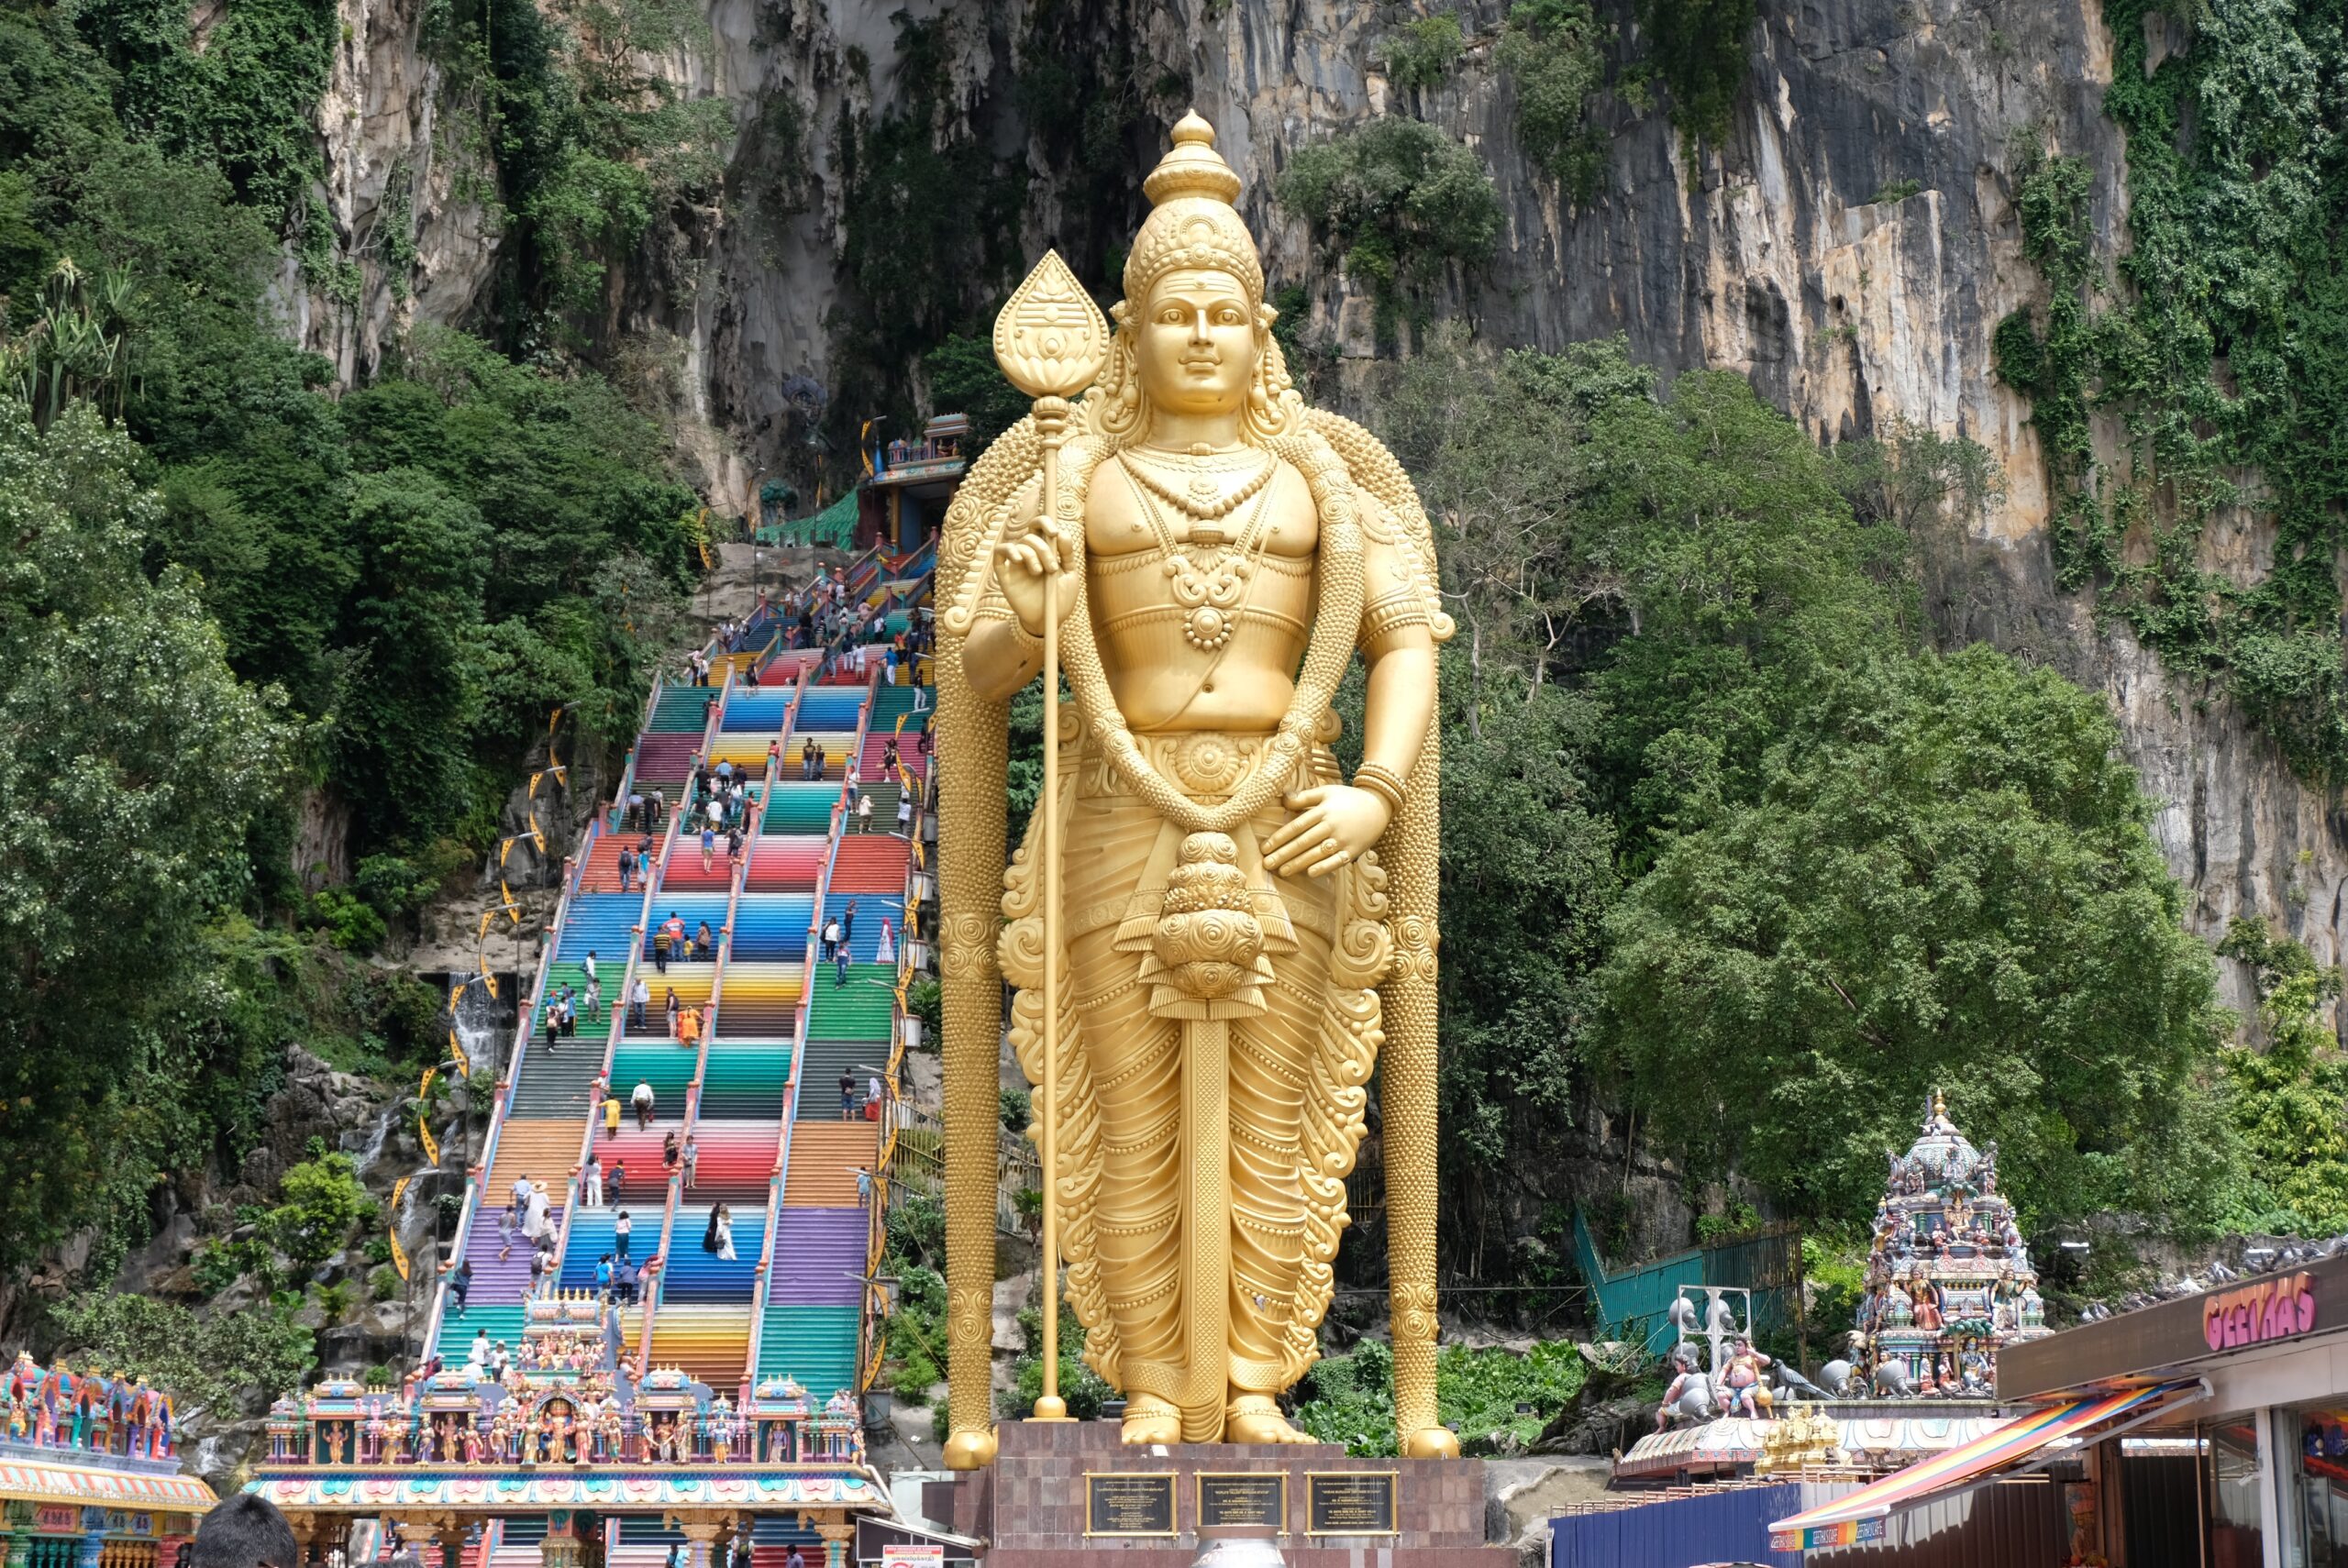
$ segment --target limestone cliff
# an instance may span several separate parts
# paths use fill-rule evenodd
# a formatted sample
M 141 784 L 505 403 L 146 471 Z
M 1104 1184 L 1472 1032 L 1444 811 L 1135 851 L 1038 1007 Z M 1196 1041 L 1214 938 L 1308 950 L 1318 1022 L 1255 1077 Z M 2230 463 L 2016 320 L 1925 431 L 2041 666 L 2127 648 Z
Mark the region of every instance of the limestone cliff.
M 1272 179 L 1300 146 L 1385 112 L 1406 108 L 1474 146 L 1496 182 L 1507 220 L 1493 263 L 1444 285 L 1438 305 L 1496 342 L 1550 346 L 1619 332 L 1652 364 L 1735 369 L 1824 439 L 1881 433 L 1899 423 L 1981 443 L 2002 480 L 1996 500 L 1928 544 L 1932 611 L 1948 641 L 1989 639 L 2106 691 L 2161 812 L 2155 831 L 2193 894 L 2191 924 L 2214 935 L 2235 912 L 2264 912 L 2336 962 L 2348 848 L 2330 795 L 2303 786 L 2231 702 L 2166 674 L 2153 655 L 2053 589 L 2046 477 L 2025 403 L 1990 373 L 1989 335 L 2000 317 L 2038 295 L 2013 206 L 2018 164 L 2032 140 L 2092 165 L 2091 228 L 2107 252 L 2124 243 L 2123 146 L 2100 107 L 2113 53 L 2097 0 L 1762 0 L 1728 136 L 1698 147 L 1656 109 L 1601 97 L 1597 114 L 1611 145 L 1594 194 L 1576 204 L 1519 149 L 1512 80 L 1493 61 L 1503 0 L 1462 5 L 1467 52 L 1448 82 L 1403 98 L 1375 64 L 1401 8 L 1257 0 L 1026 0 L 897 8 L 853 0 L 703 0 L 704 37 L 659 68 L 689 94 L 726 99 L 736 129 L 722 197 L 665 214 L 614 289 L 613 326 L 640 351 L 628 366 L 658 384 L 705 490 L 726 511 L 803 446 L 824 397 L 857 398 L 841 345 L 904 302 L 862 297 L 844 260 L 877 217 L 853 204 L 856 166 L 873 127 L 921 98 L 934 140 L 974 145 L 1015 193 L 1021 233 L 981 237 L 1013 257 L 1056 242 L 1097 267 L 1138 215 L 1137 175 L 1186 101 L 1215 121 L 1278 282 L 1305 288 L 1312 332 L 1346 359 L 1372 353 L 1370 301 L 1271 200 Z M 501 234 L 476 104 L 447 84 L 422 48 L 422 0 L 342 0 L 345 42 L 321 117 L 342 245 L 362 273 L 356 306 L 285 294 L 288 323 L 349 376 L 364 374 L 408 323 L 460 320 L 478 307 Z M 1036 133 L 1038 56 L 1074 65 L 1090 94 L 1081 149 Z M 973 267 L 969 255 L 925 258 L 975 312 L 1014 281 Z M 1637 46 L 1630 6 L 1607 0 L 1619 57 Z M 2247 525 L 2228 547 L 2254 566 L 2264 546 Z

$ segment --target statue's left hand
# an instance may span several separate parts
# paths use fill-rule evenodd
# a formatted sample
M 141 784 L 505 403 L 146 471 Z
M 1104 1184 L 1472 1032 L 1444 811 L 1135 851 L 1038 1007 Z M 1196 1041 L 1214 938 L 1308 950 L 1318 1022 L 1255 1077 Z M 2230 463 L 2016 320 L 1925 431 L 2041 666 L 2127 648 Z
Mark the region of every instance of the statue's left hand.
M 1264 862 L 1268 869 L 1284 876 L 1320 876 L 1350 863 L 1376 845 L 1387 827 L 1390 812 L 1386 801 L 1372 791 L 1340 785 L 1315 787 L 1288 795 L 1285 804 L 1299 813 L 1272 835 Z

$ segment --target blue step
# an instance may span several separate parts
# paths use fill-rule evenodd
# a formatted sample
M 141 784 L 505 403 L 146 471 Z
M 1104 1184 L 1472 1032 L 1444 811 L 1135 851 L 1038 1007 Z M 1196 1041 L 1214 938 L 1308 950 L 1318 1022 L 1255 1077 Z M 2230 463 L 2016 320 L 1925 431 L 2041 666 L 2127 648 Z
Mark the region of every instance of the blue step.
M 754 1293 L 755 1271 L 764 1249 L 765 1213 L 747 1206 L 736 1207 L 732 1217 L 736 1260 L 728 1263 L 702 1249 L 711 1210 L 707 1205 L 680 1205 L 676 1210 L 661 1296 L 665 1302 L 748 1303 Z
M 763 689 L 755 691 L 737 690 L 726 703 L 721 720 L 721 732 L 730 734 L 767 734 L 780 731 L 789 707 L 792 694 L 791 688 Z
M 799 961 L 806 956 L 808 928 L 814 914 L 814 900 L 812 895 L 786 894 L 744 894 L 737 904 L 731 957 L 746 961 Z
M 650 910 L 641 956 L 648 961 L 652 958 L 654 939 L 659 928 L 667 922 L 672 914 L 682 922 L 684 939 L 690 944 L 700 923 L 705 921 L 711 928 L 714 949 L 725 922 L 728 900 L 722 894 L 657 893 Z M 660 999 L 656 990 L 654 1001 Z M 698 855 L 697 847 L 689 853 Z
M 856 687 L 811 687 L 803 697 L 793 728 L 797 733 L 852 731 L 857 727 L 864 703 L 864 690 Z

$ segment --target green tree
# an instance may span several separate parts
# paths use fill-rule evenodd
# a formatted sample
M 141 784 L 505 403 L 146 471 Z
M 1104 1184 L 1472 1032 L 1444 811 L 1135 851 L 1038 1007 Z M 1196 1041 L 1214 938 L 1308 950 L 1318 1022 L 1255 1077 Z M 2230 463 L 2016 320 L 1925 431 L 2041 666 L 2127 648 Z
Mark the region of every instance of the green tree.
M 350 1154 L 329 1151 L 288 1168 L 281 1181 L 281 1204 L 270 1210 L 265 1226 L 270 1238 L 299 1275 L 314 1270 L 339 1251 L 370 1202 Z
M 1446 10 L 1412 18 L 1401 24 L 1382 40 L 1383 60 L 1392 85 L 1405 91 L 1433 89 L 1449 79 L 1464 50 L 1463 29 L 1456 11 Z
M 1770 749 L 1761 797 L 1667 842 L 1653 870 L 1628 890 L 1609 922 L 1613 948 L 1600 977 L 1605 1033 L 1626 1089 L 1659 1136 L 1714 1174 L 1736 1169 L 1800 1215 L 1860 1213 L 1880 1191 L 1885 1150 L 1905 1144 L 1927 1094 L 1939 1086 L 1970 1134 L 1999 1143 L 2009 1187 L 2026 1211 L 2054 1215 L 2127 1206 L 2211 1218 L 2223 1152 L 2196 1142 L 2182 1102 L 2201 1091 L 2223 1026 L 2208 950 L 2181 929 L 2182 897 L 2145 830 L 2151 809 L 2114 752 L 2118 734 L 2099 699 L 1980 646 L 1860 668 L 1821 692 L 1819 713 Z
M 40 435 L 22 403 L 0 399 L 0 535 L 11 542 L 0 580 L 0 932 L 9 984 L 0 997 L 0 1026 L 11 1046 L 0 1058 L 0 1262 L 22 1264 L 83 1215 L 124 1165 L 125 1098 L 148 1079 L 211 1072 L 202 1045 L 168 1027 L 182 1010 L 208 1007 L 207 922 L 246 892 L 245 834 L 282 786 L 287 733 L 273 701 L 238 683 L 189 581 L 175 572 L 151 581 L 140 569 L 142 530 L 156 515 L 155 498 L 134 482 L 131 443 L 79 404 Z
M 1577 201 L 1587 201 L 1596 189 L 1607 156 L 1608 138 L 1589 118 L 1592 100 L 1605 82 L 1604 44 L 1608 35 L 1585 0 L 1519 0 L 1510 10 L 1496 56 L 1513 79 L 1519 137 L 1529 158 L 1558 179 L 1565 191 Z
M 316 1360 L 313 1336 L 286 1308 L 268 1303 L 230 1311 L 194 1309 L 135 1293 L 94 1290 L 69 1297 L 50 1309 L 50 1320 L 64 1352 L 95 1354 L 109 1370 L 134 1376 L 173 1393 L 183 1419 L 199 1408 L 218 1417 L 257 1405 L 301 1383 Z
M 1491 182 L 1473 150 L 1424 122 L 1386 116 L 1335 138 L 1297 149 L 1276 187 L 1280 204 L 1305 218 L 1343 259 L 1348 272 L 1368 283 L 1390 306 L 1407 291 L 1431 283 L 1453 264 L 1473 268 L 1488 259 L 1501 225 L 1501 207 Z

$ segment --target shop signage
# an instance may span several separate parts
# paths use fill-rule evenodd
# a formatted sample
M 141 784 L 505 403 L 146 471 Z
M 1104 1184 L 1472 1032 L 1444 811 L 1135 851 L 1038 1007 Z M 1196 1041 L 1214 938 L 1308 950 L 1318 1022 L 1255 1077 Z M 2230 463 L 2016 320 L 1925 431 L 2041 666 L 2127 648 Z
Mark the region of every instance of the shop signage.
M 2311 1332 L 2316 1326 L 2317 1309 L 2314 1282 L 2304 1271 L 2218 1293 L 2207 1297 L 2203 1309 L 2203 1335 L 2211 1351 L 2223 1351 Z
M 883 1547 L 881 1568 L 942 1568 L 945 1561 L 945 1547 L 939 1544 L 893 1544 Z
M 1174 1536 L 1177 1532 L 1175 1518 L 1175 1475 L 1170 1472 L 1135 1474 L 1087 1474 L 1087 1534 L 1111 1536 Z
M 1286 1531 L 1286 1474 L 1279 1472 L 1196 1474 L 1198 1527 L 1202 1529 L 1241 1527 L 1280 1532 Z

